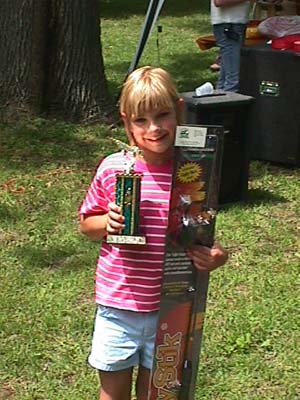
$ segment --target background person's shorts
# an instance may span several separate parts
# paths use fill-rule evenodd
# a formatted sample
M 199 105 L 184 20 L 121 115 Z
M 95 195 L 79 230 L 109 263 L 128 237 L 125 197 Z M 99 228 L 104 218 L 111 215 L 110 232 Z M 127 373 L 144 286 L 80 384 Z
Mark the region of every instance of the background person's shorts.
M 129 368 L 135 366 L 140 365 L 151 370 L 153 361 L 155 339 L 158 316 L 158 312 L 136 312 L 107 307 L 98 305 L 95 320 L 91 351 L 88 360 L 89 364 L 96 369 L 106 371 L 116 371 Z

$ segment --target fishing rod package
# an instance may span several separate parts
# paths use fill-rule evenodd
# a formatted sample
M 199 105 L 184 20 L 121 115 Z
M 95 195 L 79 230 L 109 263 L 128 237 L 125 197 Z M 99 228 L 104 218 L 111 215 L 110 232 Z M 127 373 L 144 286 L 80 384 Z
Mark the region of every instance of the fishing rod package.
M 187 248 L 199 245 L 213 246 L 217 210 L 223 142 L 223 126 L 213 126 L 185 125 L 177 127 L 175 142 L 175 150 L 173 178 L 167 235 L 162 290 L 158 324 L 157 329 L 154 359 L 149 390 L 148 400 L 193 400 L 197 375 L 209 279 L 209 274 L 197 271 L 186 253 Z

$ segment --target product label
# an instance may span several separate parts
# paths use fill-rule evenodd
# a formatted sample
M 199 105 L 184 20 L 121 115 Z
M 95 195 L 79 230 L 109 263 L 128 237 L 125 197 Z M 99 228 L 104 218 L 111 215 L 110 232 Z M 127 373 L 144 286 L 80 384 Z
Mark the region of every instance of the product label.
M 180 125 L 181 126 L 177 126 L 176 133 L 175 142 L 175 146 L 193 147 L 204 148 L 206 143 L 207 127 L 194 126 L 190 126 Z

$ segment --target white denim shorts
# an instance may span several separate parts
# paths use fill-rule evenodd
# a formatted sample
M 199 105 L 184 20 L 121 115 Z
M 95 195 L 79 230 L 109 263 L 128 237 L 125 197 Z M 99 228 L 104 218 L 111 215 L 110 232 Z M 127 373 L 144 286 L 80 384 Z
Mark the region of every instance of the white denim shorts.
M 136 312 L 124 310 L 98 305 L 95 320 L 91 351 L 88 360 L 89 364 L 98 370 L 107 371 L 116 371 L 140 365 L 151 370 L 153 361 L 157 321 L 158 319 L 158 312 Z

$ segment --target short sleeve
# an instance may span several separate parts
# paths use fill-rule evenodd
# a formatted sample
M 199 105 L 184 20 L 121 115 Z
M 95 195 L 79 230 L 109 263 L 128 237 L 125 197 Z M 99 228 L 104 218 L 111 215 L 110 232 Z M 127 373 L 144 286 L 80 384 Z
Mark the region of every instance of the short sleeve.
M 107 203 L 111 201 L 111 197 L 112 193 L 108 191 L 109 187 L 115 186 L 114 185 L 109 178 L 103 169 L 100 164 L 96 172 L 89 188 L 84 199 L 79 208 L 79 215 L 100 215 L 105 214 L 108 210 Z

